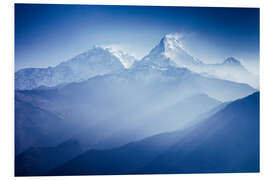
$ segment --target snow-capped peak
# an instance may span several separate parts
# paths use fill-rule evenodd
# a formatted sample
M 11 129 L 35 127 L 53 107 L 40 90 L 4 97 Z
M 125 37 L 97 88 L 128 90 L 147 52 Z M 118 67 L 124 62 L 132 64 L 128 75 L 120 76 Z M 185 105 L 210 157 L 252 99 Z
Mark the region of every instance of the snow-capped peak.
M 182 43 L 181 40 L 183 36 L 180 34 L 175 33 L 173 34 L 168 34 L 163 37 L 158 45 L 154 48 L 151 51 L 144 59 L 143 57 L 142 63 L 146 63 L 146 61 L 151 61 L 152 64 L 155 64 L 159 66 L 164 66 L 171 65 L 175 66 L 188 68 L 192 70 L 195 65 L 202 63 L 202 62 L 190 55 L 190 53 L 185 49 L 184 48 Z

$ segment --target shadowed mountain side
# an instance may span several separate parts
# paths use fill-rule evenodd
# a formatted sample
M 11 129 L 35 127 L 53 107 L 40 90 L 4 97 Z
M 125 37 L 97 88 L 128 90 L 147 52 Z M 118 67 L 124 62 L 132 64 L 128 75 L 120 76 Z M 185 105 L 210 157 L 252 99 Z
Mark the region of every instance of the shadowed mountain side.
M 234 101 L 210 117 L 187 129 L 170 133 L 163 133 L 137 142 L 131 143 L 121 147 L 109 150 L 91 150 L 77 157 L 52 171 L 47 175 L 78 175 L 111 174 L 118 174 L 173 173 L 195 173 L 218 172 L 259 172 L 259 93 L 257 92 L 245 98 Z
M 121 147 L 107 150 L 90 150 L 84 153 L 70 161 L 55 169 L 47 173 L 47 175 L 81 175 L 116 174 L 129 174 L 130 171 L 134 171 L 140 167 L 142 167 L 147 163 L 154 159 L 157 155 L 166 150 L 173 144 L 183 137 L 187 132 L 183 130 L 181 133 L 177 133 L 177 135 L 173 133 L 164 133 L 147 138 L 141 141 L 130 143 Z
M 41 147 L 31 148 L 20 154 L 16 156 L 15 161 L 15 176 L 35 176 L 46 175 L 46 172 L 60 165 L 82 153 L 82 150 L 79 143 L 75 141 L 66 141 L 66 142 L 56 146 L 52 147 Z

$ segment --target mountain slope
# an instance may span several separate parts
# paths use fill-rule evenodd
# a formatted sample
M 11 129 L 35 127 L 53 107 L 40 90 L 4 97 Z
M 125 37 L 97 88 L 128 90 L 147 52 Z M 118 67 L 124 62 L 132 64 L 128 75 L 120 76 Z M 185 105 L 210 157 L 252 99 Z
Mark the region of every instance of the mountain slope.
M 170 133 L 165 133 L 150 137 L 138 142 L 130 143 L 121 147 L 109 150 L 90 150 L 48 173 L 50 175 L 64 175 L 117 174 L 173 173 L 232 172 L 259 172 L 259 93 L 254 93 L 248 97 L 232 102 L 210 117 L 187 129 Z

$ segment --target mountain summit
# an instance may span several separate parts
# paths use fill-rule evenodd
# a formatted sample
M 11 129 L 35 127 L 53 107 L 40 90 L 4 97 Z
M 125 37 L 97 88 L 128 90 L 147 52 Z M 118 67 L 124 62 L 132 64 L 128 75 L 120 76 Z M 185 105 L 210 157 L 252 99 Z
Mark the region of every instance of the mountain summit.
M 141 65 L 150 64 L 155 65 L 161 67 L 171 66 L 182 67 L 186 67 L 192 70 L 195 65 L 198 64 L 202 63 L 202 62 L 190 55 L 188 51 L 184 49 L 183 44 L 182 46 L 181 40 L 182 36 L 179 34 L 167 34 L 161 39 L 160 43 L 151 50 L 149 54 L 142 59 L 141 62 L 136 64 L 136 65 L 140 64 Z
M 164 47 L 165 49 L 166 47 L 165 51 L 168 50 L 180 48 L 183 48 L 181 41 L 182 36 L 178 34 L 168 34 L 164 36 L 160 42 L 160 45 L 161 43 Z
M 189 51 L 185 49 L 181 40 L 182 36 L 179 34 L 166 34 L 161 40 L 159 44 L 152 49 L 148 55 L 144 57 L 141 61 L 134 63 L 133 67 L 150 66 L 156 66 L 160 68 L 165 68 L 169 66 L 179 67 L 188 69 L 193 72 L 212 77 L 242 83 L 246 83 L 256 88 L 258 87 L 258 77 L 257 77 L 246 70 L 244 66 L 236 58 L 232 57 L 227 58 L 224 62 L 215 64 L 208 64 L 191 55 Z

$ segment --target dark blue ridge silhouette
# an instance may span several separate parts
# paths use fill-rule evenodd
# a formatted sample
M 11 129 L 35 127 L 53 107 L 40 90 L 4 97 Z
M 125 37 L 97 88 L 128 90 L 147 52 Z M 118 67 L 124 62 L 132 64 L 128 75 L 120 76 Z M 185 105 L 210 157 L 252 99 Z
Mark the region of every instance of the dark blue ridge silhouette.
M 90 150 L 69 161 L 47 173 L 47 175 L 72 175 L 125 174 L 156 174 L 179 173 L 208 173 L 213 172 L 217 173 L 226 172 L 259 172 L 259 91 L 249 96 L 232 102 L 211 116 L 201 121 L 195 125 L 184 130 L 161 134 L 144 139 L 141 141 L 130 143 L 121 147 L 108 150 Z
M 15 161 L 15 175 L 18 176 L 37 176 L 46 175 L 47 171 L 56 167 L 71 159 L 72 159 L 81 153 L 82 153 L 82 149 L 80 145 L 77 141 L 71 140 L 53 147 L 40 147 L 30 148 L 24 152 L 16 156 Z

